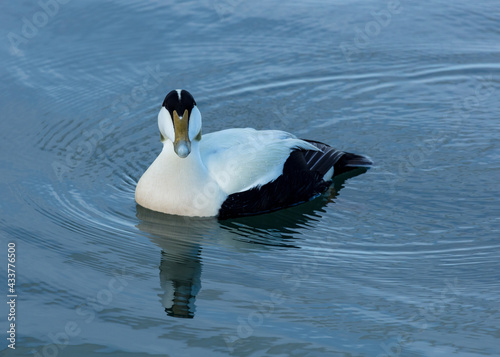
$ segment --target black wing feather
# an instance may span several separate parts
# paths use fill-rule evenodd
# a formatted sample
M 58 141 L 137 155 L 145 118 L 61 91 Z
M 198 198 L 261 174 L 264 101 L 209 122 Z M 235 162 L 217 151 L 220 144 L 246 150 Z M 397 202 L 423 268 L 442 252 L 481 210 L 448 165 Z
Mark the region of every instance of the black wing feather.
M 306 202 L 327 190 L 331 183 L 323 180 L 324 175 L 334 166 L 334 176 L 359 167 L 367 167 L 373 163 L 366 157 L 337 150 L 324 143 L 309 140 L 305 140 L 318 148 L 320 151 L 299 149 L 292 151 L 284 166 L 282 174 L 274 180 L 264 185 L 256 187 L 246 191 L 229 195 L 220 208 L 218 218 L 223 219 L 251 215 L 273 211 Z
M 320 151 L 321 155 L 318 155 L 318 152 L 310 150 L 304 151 L 304 156 L 310 170 L 319 171 L 323 176 L 330 170 L 333 165 L 334 168 L 334 177 L 360 167 L 370 167 L 373 163 L 370 159 L 365 156 L 355 154 L 342 151 L 335 149 L 328 145 L 320 142 L 309 140 L 304 140 L 317 147 Z

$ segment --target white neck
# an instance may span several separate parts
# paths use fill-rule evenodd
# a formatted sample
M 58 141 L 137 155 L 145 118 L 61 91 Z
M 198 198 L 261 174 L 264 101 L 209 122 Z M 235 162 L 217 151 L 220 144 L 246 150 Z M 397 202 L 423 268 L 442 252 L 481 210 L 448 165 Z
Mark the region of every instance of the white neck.
M 193 140 L 190 154 L 185 158 L 180 158 L 174 151 L 172 140 L 166 140 L 161 153 L 142 177 L 137 186 L 136 193 L 136 199 L 138 203 L 147 208 L 165 213 L 192 216 L 215 216 L 222 202 L 226 196 L 217 184 L 210 176 L 207 169 L 202 160 L 200 153 L 199 141 Z

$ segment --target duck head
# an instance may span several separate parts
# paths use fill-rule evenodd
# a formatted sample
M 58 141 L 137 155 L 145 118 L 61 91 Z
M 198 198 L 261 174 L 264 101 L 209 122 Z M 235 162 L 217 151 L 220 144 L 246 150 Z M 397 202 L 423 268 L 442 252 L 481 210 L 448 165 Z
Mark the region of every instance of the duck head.
M 201 114 L 192 95 L 186 90 L 177 89 L 172 91 L 167 94 L 163 102 L 162 107 L 158 115 L 158 123 L 162 142 L 169 140 L 173 143 L 173 147 L 176 154 L 181 158 L 185 158 L 191 153 L 191 142 L 201 140 L 201 131 L 202 119 Z

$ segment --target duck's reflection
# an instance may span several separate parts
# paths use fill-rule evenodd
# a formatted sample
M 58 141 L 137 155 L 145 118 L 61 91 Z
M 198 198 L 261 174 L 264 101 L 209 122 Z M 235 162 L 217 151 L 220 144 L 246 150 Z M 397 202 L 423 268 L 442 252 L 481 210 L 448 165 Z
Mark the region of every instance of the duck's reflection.
M 336 180 L 329 191 L 321 196 L 307 203 L 286 209 L 266 214 L 229 220 L 219 221 L 214 218 L 194 218 L 169 215 L 152 211 L 137 205 L 138 228 L 145 233 L 157 245 L 161 248 L 160 272 L 161 302 L 168 316 L 183 318 L 193 318 L 196 310 L 196 297 L 201 288 L 202 259 L 201 255 L 203 244 L 214 243 L 237 250 L 285 248 L 300 248 L 296 242 L 298 233 L 302 229 L 308 229 L 321 217 L 324 210 L 324 206 L 333 200 L 343 186 L 343 182 L 353 174 Z M 358 171 L 358 175 L 365 171 Z
M 195 302 L 196 297 L 201 288 L 201 274 L 202 268 L 201 255 L 202 247 L 200 243 L 203 237 L 217 222 L 213 219 L 191 219 L 154 212 L 137 205 L 137 216 L 140 221 L 137 227 L 148 234 L 150 239 L 161 248 L 160 273 L 160 285 L 162 290 L 161 299 L 162 304 L 168 316 L 184 318 L 193 318 L 196 310 Z
M 166 314 L 173 317 L 190 318 L 194 317 L 196 309 L 195 303 L 196 297 L 201 288 L 201 274 L 202 266 L 200 256 L 201 248 L 200 246 L 197 256 L 192 259 L 187 259 L 184 261 L 175 261 L 169 253 L 162 251 L 162 256 L 160 264 L 160 284 L 164 293 L 162 297 L 162 304 L 165 308 Z

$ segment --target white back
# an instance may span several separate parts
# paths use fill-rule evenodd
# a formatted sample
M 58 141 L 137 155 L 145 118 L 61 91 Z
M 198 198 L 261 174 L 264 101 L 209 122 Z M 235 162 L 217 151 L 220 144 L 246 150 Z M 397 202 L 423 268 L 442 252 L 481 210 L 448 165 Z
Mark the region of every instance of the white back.
M 283 167 L 293 148 L 302 148 L 310 150 L 318 150 L 316 147 L 286 132 L 275 130 L 258 131 L 254 129 L 245 128 L 243 129 L 230 129 L 204 135 L 200 143 L 200 152 L 202 161 L 205 165 L 210 175 L 228 195 L 238 192 L 242 192 L 254 187 L 263 185 L 275 179 L 282 174 Z

